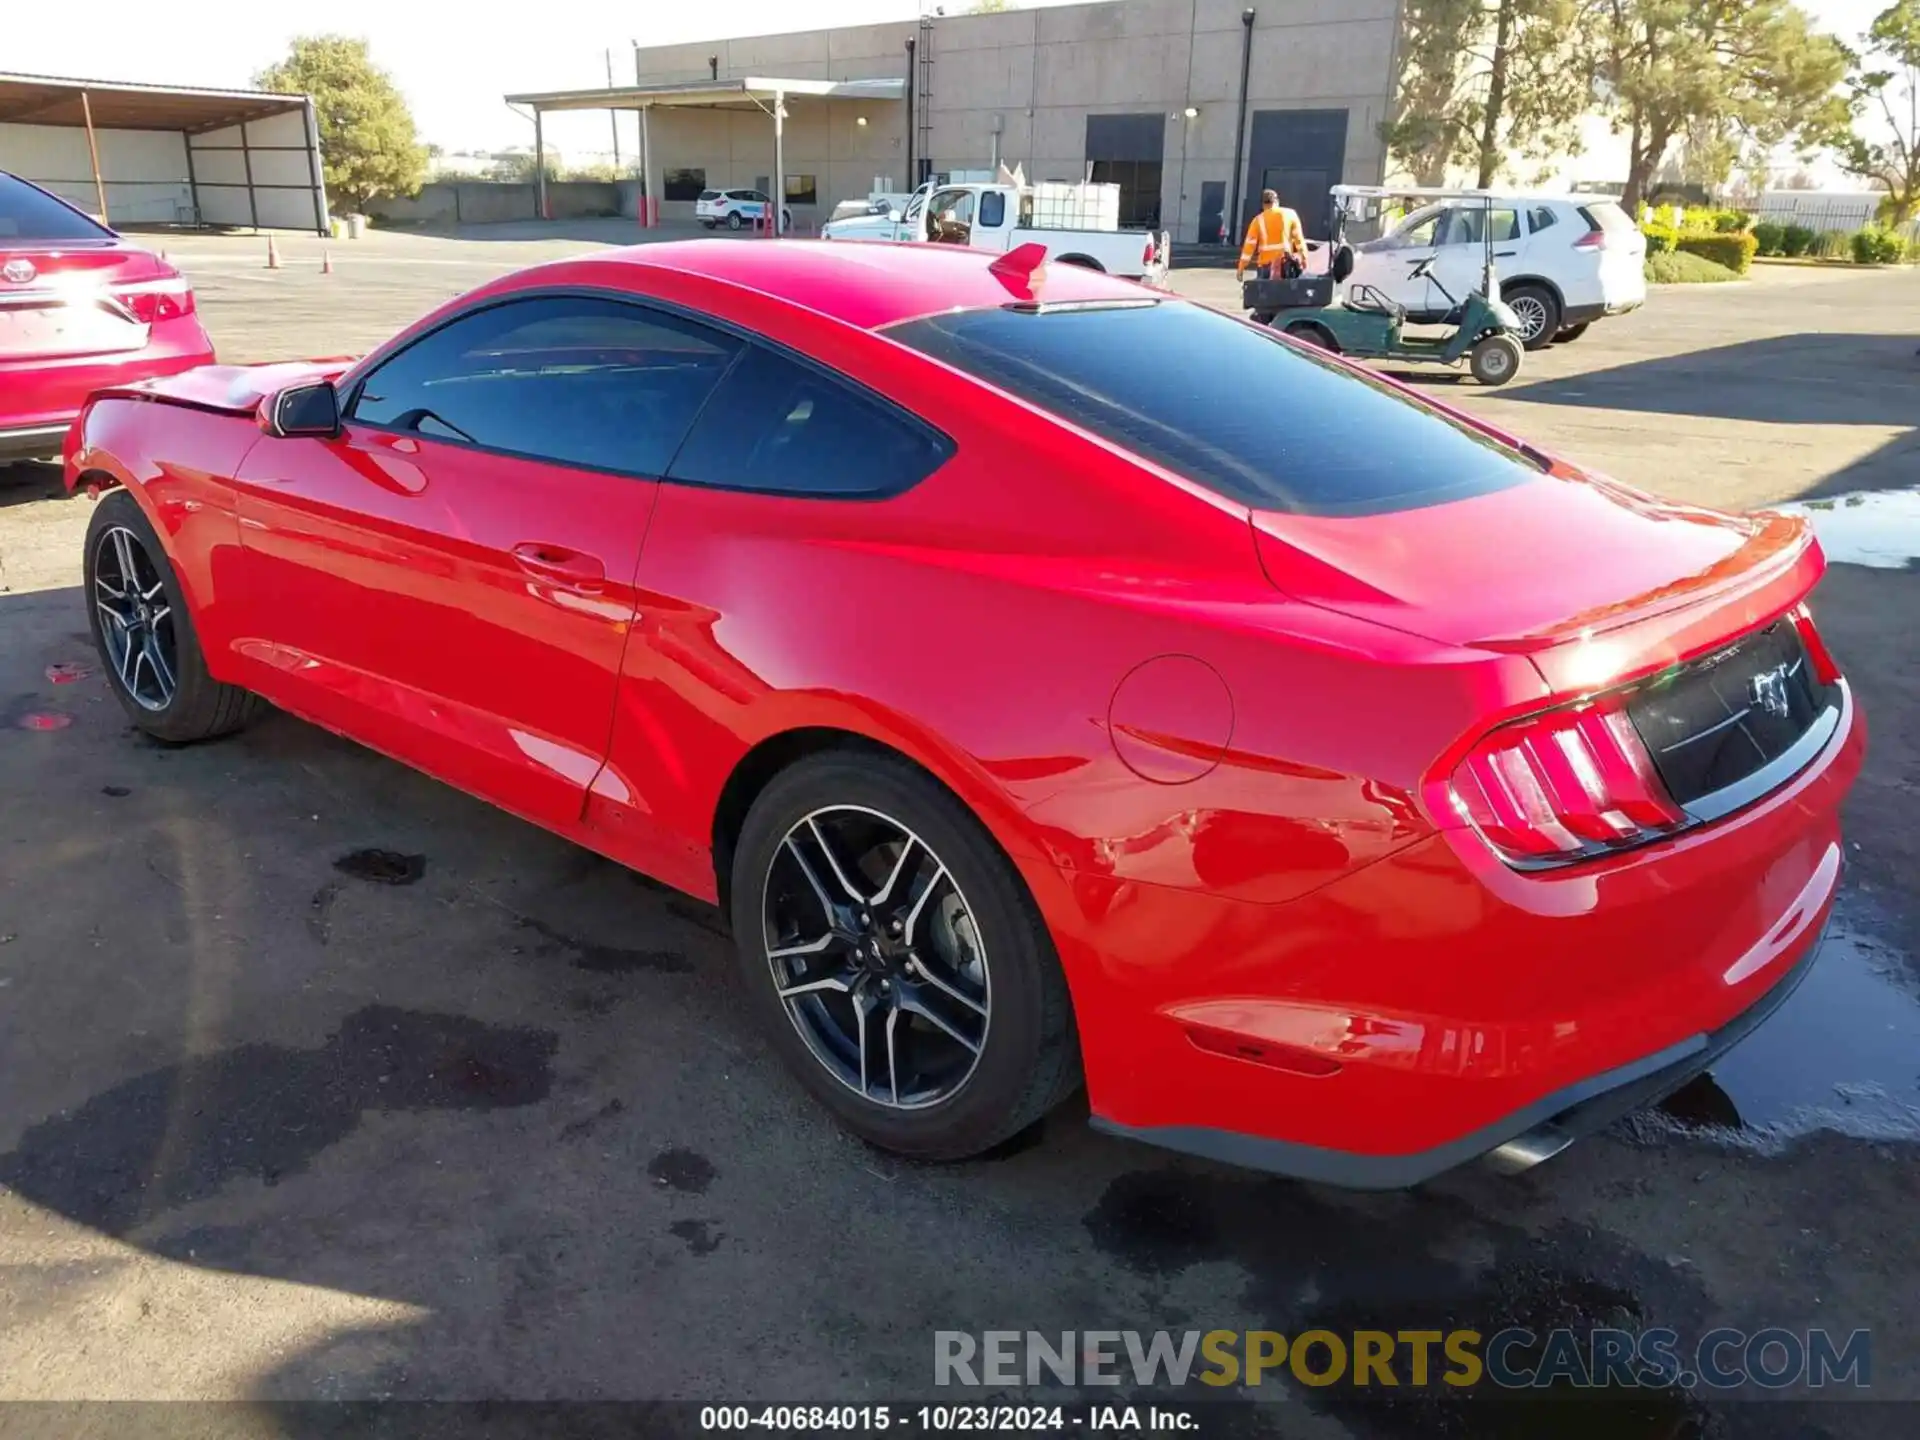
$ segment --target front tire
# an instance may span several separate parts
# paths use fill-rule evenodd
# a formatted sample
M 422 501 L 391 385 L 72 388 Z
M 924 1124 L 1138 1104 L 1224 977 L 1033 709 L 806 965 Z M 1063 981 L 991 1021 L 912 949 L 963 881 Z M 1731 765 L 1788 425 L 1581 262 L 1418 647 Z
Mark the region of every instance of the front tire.
M 91 633 L 116 697 L 135 726 L 159 740 L 180 743 L 209 739 L 241 728 L 263 710 L 264 702 L 242 689 L 215 680 L 207 670 L 183 592 L 154 529 L 132 494 L 116 489 L 99 500 L 87 530 L 83 570 Z
M 1523 348 L 1521 343 L 1514 335 L 1502 333 L 1487 336 L 1477 342 L 1469 354 L 1469 368 L 1475 379 L 1489 387 L 1504 385 L 1518 373 L 1522 362 Z
M 1539 285 L 1523 284 L 1502 292 L 1502 298 L 1520 321 L 1519 337 L 1526 350 L 1538 351 L 1552 344 L 1560 326 L 1561 306 L 1552 292 Z
M 1070 1001 L 1049 934 L 1015 868 L 972 814 L 931 778 L 899 758 L 841 751 L 808 757 L 778 775 L 756 799 L 735 848 L 730 893 L 731 917 L 747 993 L 782 1058 L 803 1086 L 848 1129 L 867 1142 L 917 1160 L 955 1160 L 981 1153 L 1036 1122 L 1080 1082 L 1079 1061 Z

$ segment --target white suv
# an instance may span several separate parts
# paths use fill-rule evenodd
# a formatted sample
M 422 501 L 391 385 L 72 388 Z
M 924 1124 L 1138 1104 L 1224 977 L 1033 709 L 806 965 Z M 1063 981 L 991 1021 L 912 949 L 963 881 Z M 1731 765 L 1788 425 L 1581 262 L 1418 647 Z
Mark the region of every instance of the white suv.
M 711 230 L 723 224 L 731 230 L 737 231 L 750 226 L 756 229 L 763 228 L 770 203 L 769 196 L 755 189 L 708 190 L 703 191 L 696 201 L 695 214 L 702 225 Z M 790 231 L 792 224 L 791 211 L 783 205 L 780 224 L 782 232 Z
M 1345 285 L 1368 284 L 1406 308 L 1410 322 L 1439 323 L 1466 293 L 1478 287 L 1483 249 L 1481 227 L 1489 214 L 1494 228 L 1494 257 L 1501 295 L 1523 324 L 1522 341 L 1530 351 L 1577 338 L 1595 319 L 1632 310 L 1645 302 L 1645 238 L 1616 201 L 1596 196 L 1497 195 L 1490 210 L 1469 201 L 1443 201 L 1411 211 L 1383 237 L 1354 246 L 1354 267 Z M 1415 266 L 1429 258 L 1433 265 L 1416 275 Z

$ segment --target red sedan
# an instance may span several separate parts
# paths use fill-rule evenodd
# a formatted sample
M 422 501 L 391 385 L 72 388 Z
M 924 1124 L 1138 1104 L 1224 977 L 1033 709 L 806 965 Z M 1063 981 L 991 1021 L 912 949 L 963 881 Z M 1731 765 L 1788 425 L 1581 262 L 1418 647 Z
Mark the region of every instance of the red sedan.
M 1865 746 L 1862 718 L 1804 606 L 1825 562 L 1799 521 L 1670 505 L 1571 467 L 1365 371 L 1210 310 L 1095 273 L 952 248 L 698 241 L 605 252 L 524 270 L 451 302 L 360 362 L 208 369 L 95 397 L 70 438 L 68 483 L 101 489 L 84 574 L 99 646 L 134 722 L 162 740 L 198 740 L 234 729 L 270 700 L 729 911 L 751 1003 L 801 1082 L 857 1134 L 914 1157 L 973 1155 L 1031 1124 L 1083 1080 L 1100 1129 L 1252 1166 L 1364 1187 L 1409 1184 L 1485 1152 L 1520 1165 L 1690 1077 L 1782 1000 L 1812 961 L 1840 876 L 1839 808 Z
M 186 279 L 156 255 L 131 244 L 56 197 L 16 177 L 0 171 L 0 461 L 57 456 L 69 426 L 92 391 L 211 363 L 214 349 L 195 312 L 194 296 Z

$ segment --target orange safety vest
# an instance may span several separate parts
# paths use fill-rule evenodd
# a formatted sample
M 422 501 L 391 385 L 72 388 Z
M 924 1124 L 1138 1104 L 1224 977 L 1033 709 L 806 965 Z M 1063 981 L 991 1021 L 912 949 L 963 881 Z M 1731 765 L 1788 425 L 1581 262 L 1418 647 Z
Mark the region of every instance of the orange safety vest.
M 1297 213 L 1284 206 L 1260 210 L 1249 224 L 1237 269 L 1243 271 L 1250 266 L 1264 267 L 1277 262 L 1283 254 L 1291 252 L 1303 258 L 1305 253 L 1304 233 Z

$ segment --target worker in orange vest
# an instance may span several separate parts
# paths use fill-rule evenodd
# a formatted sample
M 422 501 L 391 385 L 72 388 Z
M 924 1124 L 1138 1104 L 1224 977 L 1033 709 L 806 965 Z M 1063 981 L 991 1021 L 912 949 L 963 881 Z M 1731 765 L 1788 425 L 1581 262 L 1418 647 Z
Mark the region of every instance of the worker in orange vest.
M 1247 267 L 1254 266 L 1260 278 L 1281 278 L 1280 268 L 1283 257 L 1291 254 L 1304 271 L 1306 252 L 1303 228 L 1296 212 L 1281 205 L 1276 191 L 1267 188 L 1262 195 L 1262 209 L 1249 224 L 1236 270 L 1236 278 L 1243 278 Z

